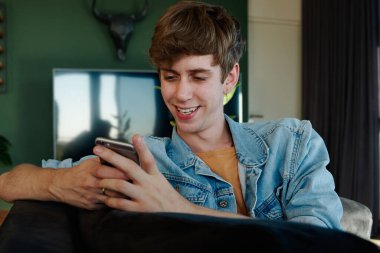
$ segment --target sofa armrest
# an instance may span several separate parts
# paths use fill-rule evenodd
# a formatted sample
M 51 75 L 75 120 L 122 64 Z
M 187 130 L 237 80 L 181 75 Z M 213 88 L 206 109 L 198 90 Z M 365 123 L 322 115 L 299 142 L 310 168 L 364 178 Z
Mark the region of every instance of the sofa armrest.
M 341 201 L 343 206 L 343 216 L 341 220 L 341 224 L 344 231 L 351 233 L 366 239 L 369 239 L 371 235 L 372 223 L 373 223 L 371 210 L 366 206 L 356 201 L 347 198 L 341 197 Z

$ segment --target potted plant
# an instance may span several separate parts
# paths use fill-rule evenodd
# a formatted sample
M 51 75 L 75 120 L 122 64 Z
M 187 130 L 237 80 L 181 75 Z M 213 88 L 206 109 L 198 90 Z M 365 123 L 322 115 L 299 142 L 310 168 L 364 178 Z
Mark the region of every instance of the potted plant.
M 9 152 L 9 148 L 11 144 L 10 143 L 6 138 L 0 135 L 0 164 L 7 165 L 11 165 L 12 161 Z

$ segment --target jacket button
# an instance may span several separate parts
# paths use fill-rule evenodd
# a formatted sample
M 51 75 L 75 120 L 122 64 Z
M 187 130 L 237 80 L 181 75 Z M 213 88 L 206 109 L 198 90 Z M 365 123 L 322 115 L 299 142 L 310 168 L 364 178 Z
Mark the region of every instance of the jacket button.
M 219 202 L 219 206 L 223 208 L 226 208 L 228 204 L 228 202 L 224 200 L 223 200 Z

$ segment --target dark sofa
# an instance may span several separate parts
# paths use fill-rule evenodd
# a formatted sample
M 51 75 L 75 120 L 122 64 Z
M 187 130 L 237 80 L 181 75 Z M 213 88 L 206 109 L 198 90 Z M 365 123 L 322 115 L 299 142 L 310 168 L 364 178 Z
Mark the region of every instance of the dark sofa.
M 350 233 L 321 228 L 309 225 L 285 222 L 249 219 L 234 219 L 185 214 L 165 213 L 135 213 L 106 209 L 95 211 L 89 211 L 77 208 L 60 203 L 32 201 L 16 201 L 0 229 L 0 253 L 14 252 L 103 252 L 107 253 L 120 252 L 235 252 L 251 251 L 262 252 L 379 252 L 377 246 L 369 241 Z

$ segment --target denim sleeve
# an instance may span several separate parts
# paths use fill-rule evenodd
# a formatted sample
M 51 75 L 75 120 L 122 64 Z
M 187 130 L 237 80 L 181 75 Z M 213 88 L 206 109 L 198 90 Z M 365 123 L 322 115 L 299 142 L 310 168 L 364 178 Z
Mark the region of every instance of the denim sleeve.
M 289 174 L 288 190 L 286 196 L 286 214 L 289 221 L 293 221 L 307 223 L 330 228 L 341 229 L 340 220 L 343 214 L 343 208 L 339 197 L 335 191 L 335 186 L 333 177 L 326 167 L 329 162 L 329 158 L 327 150 L 323 140 L 312 128 L 310 122 L 304 120 L 303 126 L 298 133 L 294 146 L 291 168 Z
M 50 168 L 54 169 L 65 168 L 70 168 L 77 165 L 86 160 L 91 158 L 95 158 L 98 156 L 91 155 L 81 158 L 79 161 L 73 162 L 74 161 L 70 158 L 60 161 L 61 160 L 50 159 L 46 160 L 42 160 L 42 168 Z

